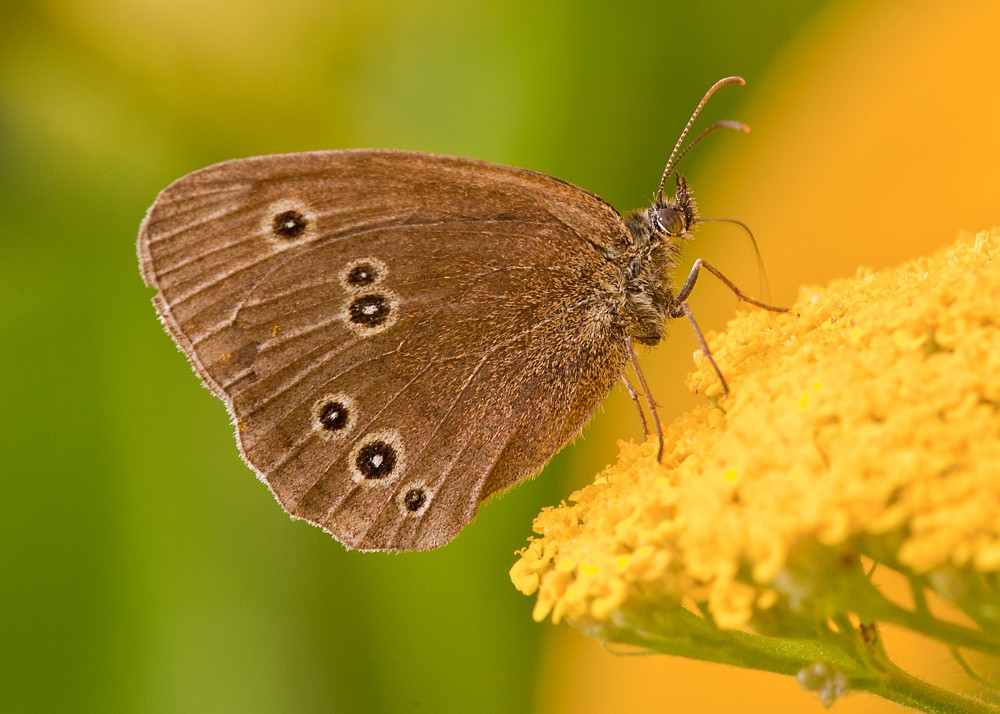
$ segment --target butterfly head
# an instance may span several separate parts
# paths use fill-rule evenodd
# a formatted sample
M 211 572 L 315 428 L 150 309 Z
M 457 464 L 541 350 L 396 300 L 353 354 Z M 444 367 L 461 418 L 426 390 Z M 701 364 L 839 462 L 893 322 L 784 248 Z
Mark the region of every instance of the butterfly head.
M 676 188 L 674 197 L 664 197 L 662 193 L 658 195 L 656 200 L 647 213 L 649 223 L 655 236 L 662 240 L 672 238 L 690 238 L 691 232 L 698 220 L 697 206 L 684 178 L 678 174 L 676 178 Z

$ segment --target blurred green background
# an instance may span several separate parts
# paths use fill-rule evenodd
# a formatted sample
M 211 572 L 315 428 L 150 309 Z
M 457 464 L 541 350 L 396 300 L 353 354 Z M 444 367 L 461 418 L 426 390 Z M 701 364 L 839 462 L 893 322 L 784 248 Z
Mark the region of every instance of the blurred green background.
M 543 476 L 491 503 L 455 543 L 429 554 L 351 554 L 319 530 L 290 520 L 239 459 L 224 407 L 203 388 L 159 325 L 137 270 L 134 245 L 138 224 L 159 190 L 178 176 L 215 161 L 256 154 L 328 148 L 394 147 L 470 156 L 544 171 L 594 191 L 622 210 L 647 204 L 676 135 L 706 88 L 723 75 L 742 74 L 749 87 L 725 89 L 712 101 L 705 120 L 737 118 L 782 51 L 829 3 L 794 0 L 713 3 L 667 2 L 326 2 L 55 0 L 48 2 L 0 2 L 0 386 L 0 446 L 4 471 L 0 512 L 0 649 L 0 706 L 6 711 L 531 711 L 545 689 L 566 686 L 543 654 L 554 627 L 531 621 L 532 601 L 513 590 L 506 574 L 538 510 L 586 482 L 614 453 L 614 437 L 639 437 L 637 421 L 619 394 L 590 437 L 557 457 Z M 726 213 L 711 197 L 712 176 L 737 170 L 721 158 L 749 135 L 720 136 L 685 160 L 685 171 L 705 205 Z M 668 404 L 685 389 L 679 382 L 658 387 L 657 399 Z M 752 252 L 737 252 L 753 277 Z

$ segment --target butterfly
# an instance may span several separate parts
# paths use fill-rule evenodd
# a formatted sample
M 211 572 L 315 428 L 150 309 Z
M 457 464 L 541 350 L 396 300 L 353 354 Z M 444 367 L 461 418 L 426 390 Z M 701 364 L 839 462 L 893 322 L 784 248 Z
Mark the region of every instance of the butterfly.
M 147 213 L 138 235 L 139 266 L 161 320 L 207 387 L 224 402 L 234 421 L 241 455 L 290 515 L 322 527 L 348 548 L 363 550 L 426 550 L 452 541 L 486 499 L 532 475 L 579 432 L 634 358 L 633 341 L 652 346 L 662 339 L 666 320 L 690 314 L 685 301 L 700 267 L 715 268 L 698 262 L 682 289 L 671 283 L 680 246 L 700 219 L 685 180 L 677 174 L 675 195 L 663 197 L 663 185 L 686 150 L 678 151 L 697 113 L 718 87 L 744 81 L 732 76 L 715 84 L 702 100 L 676 145 L 652 207 L 622 215 L 596 195 L 542 173 L 470 159 L 394 150 L 343 150 L 274 155 L 228 161 L 193 172 L 164 189 Z M 746 129 L 738 122 L 718 122 L 701 135 L 721 127 Z

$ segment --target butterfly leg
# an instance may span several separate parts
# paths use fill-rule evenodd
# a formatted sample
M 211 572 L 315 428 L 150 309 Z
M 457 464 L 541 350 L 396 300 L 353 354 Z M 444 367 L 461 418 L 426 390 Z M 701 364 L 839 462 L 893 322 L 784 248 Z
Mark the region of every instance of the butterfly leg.
M 658 461 L 661 459 L 663 450 L 663 434 L 656 407 L 640 367 L 634 350 L 632 345 L 631 336 L 625 337 L 625 343 L 629 358 L 636 375 L 650 411 L 658 443 L 657 456 Z
M 679 305 L 687 299 L 693 289 L 700 271 L 703 267 L 719 279 L 725 285 L 741 300 L 764 309 L 775 312 L 787 312 L 789 308 L 782 308 L 769 305 L 752 298 L 741 291 L 737 286 L 715 267 L 709 264 L 699 257 L 694 262 L 686 280 L 673 300 L 670 317 L 680 317 L 683 313 L 677 311 Z
M 638 398 L 636 391 L 627 378 L 624 372 L 621 376 L 622 381 L 639 414 L 643 429 L 644 435 L 648 435 L 649 431 L 644 412 Z
M 671 316 L 678 317 L 682 314 L 687 318 L 693 330 L 701 348 L 702 352 L 719 378 L 724 393 L 729 394 L 729 387 L 709 348 L 705 339 L 686 301 L 680 301 L 676 306 L 681 311 L 680 314 Z
M 691 325 L 703 353 L 720 380 L 724 392 L 728 394 L 729 390 L 728 385 L 710 351 L 703 335 L 686 301 L 693 289 L 701 269 L 706 269 L 727 286 L 739 299 L 755 306 L 775 312 L 787 312 L 789 309 L 771 306 L 756 300 L 745 294 L 730 280 L 716 268 L 700 258 L 695 260 L 689 273 L 681 288 L 668 307 L 668 318 L 686 317 Z

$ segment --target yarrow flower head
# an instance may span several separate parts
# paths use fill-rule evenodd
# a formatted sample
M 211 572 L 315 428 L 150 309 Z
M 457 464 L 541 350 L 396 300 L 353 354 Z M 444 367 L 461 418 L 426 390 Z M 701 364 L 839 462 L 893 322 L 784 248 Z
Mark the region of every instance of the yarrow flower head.
M 527 595 L 537 594 L 534 619 L 566 620 L 603 640 L 638 645 L 652 650 L 794 674 L 828 704 L 849 690 L 866 690 L 926 711 L 998 711 L 981 700 L 970 701 L 910 677 L 893 665 L 878 635 L 880 623 L 900 625 L 945 643 L 964 667 L 963 649 L 1000 657 L 1000 261 L 1000 228 L 963 239 L 947 250 L 888 271 L 860 270 L 854 278 L 803 290 L 790 314 L 749 311 L 733 320 L 725 333 L 709 339 L 711 351 L 733 388 L 723 397 L 716 376 L 703 357 L 688 385 L 713 401 L 681 417 L 665 431 L 662 462 L 656 459 L 657 443 L 621 444 L 620 459 L 562 505 L 544 510 L 534 522 L 537 533 L 510 571 L 514 584 Z M 878 586 L 888 570 L 908 582 L 912 604 L 898 604 Z M 948 602 L 966 624 L 938 619 L 928 606 L 928 596 Z

